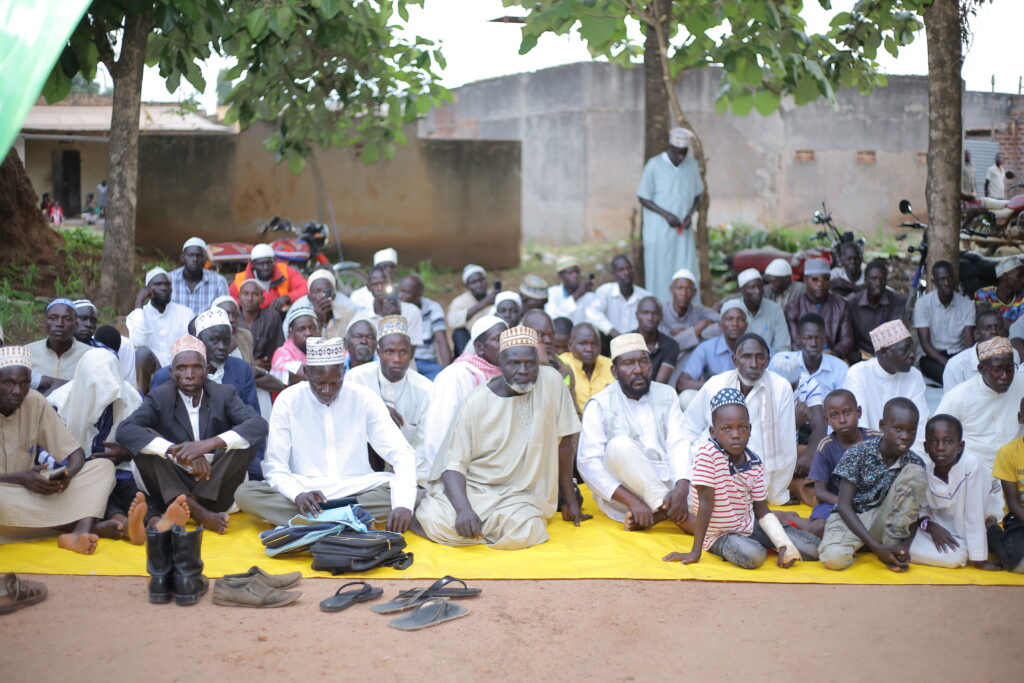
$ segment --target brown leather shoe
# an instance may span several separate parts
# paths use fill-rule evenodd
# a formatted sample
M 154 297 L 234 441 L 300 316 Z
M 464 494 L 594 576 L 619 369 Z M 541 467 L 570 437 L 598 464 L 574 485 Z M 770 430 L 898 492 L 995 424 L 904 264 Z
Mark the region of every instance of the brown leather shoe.
M 42 601 L 47 597 L 47 589 L 44 583 L 19 578 L 13 573 L 8 573 L 0 576 L 0 582 L 5 590 L 5 594 L 0 597 L 0 614 L 7 614 Z
M 253 566 L 247 572 L 243 573 L 225 575 L 221 578 L 236 582 L 259 577 L 264 584 L 272 588 L 281 589 L 289 588 L 298 582 L 302 577 L 301 572 L 297 571 L 279 575 L 272 575 L 266 572 L 257 566 Z
M 215 582 L 213 594 L 213 602 L 218 605 L 260 608 L 280 607 L 292 603 L 303 594 L 299 591 L 285 591 L 268 586 L 259 577 L 251 579 L 244 579 L 240 581 L 225 579 L 220 579 Z

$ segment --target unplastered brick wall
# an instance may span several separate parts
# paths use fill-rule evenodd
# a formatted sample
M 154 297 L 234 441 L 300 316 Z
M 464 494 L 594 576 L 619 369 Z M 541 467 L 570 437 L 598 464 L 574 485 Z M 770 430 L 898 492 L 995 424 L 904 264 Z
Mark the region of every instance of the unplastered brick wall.
M 1011 112 L 1009 119 L 995 129 L 992 139 L 999 144 L 1003 159 L 1004 168 L 1014 170 L 1018 177 L 1007 185 L 1024 182 L 1024 105 L 1013 108 Z M 1018 189 L 1015 194 L 1022 193 Z

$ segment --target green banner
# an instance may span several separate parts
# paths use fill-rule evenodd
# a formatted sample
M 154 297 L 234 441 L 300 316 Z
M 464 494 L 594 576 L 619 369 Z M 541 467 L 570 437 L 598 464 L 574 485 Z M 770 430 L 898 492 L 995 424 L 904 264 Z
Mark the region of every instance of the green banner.
M 0 0 L 0 160 L 5 157 L 26 116 L 37 99 L 45 83 L 79 21 L 92 0 Z

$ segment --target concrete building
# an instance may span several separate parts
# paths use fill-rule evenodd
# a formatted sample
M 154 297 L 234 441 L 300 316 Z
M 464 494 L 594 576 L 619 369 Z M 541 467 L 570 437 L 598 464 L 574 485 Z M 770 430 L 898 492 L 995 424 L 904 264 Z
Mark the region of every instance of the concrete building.
M 716 114 L 714 108 L 721 72 L 707 68 L 686 75 L 677 87 L 681 104 L 704 142 L 709 159 L 710 223 L 742 222 L 773 226 L 807 222 L 824 200 L 839 222 L 869 236 L 900 223 L 896 202 L 904 196 L 923 209 L 927 166 L 927 80 L 923 77 L 890 77 L 888 86 L 866 96 L 850 91 L 839 92 L 834 106 L 823 100 L 799 108 L 787 102 L 771 116 Z M 421 136 L 431 138 L 520 140 L 523 145 L 523 235 L 542 243 L 569 243 L 585 239 L 627 236 L 638 205 L 635 195 L 643 164 L 643 74 L 640 68 L 627 69 L 603 63 L 585 62 L 471 83 L 454 90 L 455 102 L 430 112 L 420 123 Z M 970 92 L 964 99 L 965 129 L 974 130 L 984 126 L 1016 135 L 1022 97 Z M 992 160 L 984 164 L 975 153 L 975 165 L 982 174 Z

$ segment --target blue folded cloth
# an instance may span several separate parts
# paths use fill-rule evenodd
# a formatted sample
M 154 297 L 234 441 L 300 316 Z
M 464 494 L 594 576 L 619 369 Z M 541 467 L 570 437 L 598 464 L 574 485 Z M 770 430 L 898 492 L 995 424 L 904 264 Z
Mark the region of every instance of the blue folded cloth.
M 260 537 L 268 556 L 273 557 L 283 554 L 308 550 L 311 545 L 322 537 L 348 530 L 359 533 L 366 533 L 375 518 L 358 504 L 325 510 L 314 517 L 299 514 L 290 519 L 288 524 L 261 533 Z

